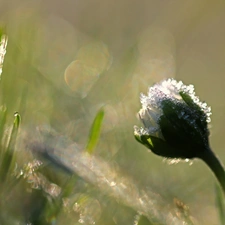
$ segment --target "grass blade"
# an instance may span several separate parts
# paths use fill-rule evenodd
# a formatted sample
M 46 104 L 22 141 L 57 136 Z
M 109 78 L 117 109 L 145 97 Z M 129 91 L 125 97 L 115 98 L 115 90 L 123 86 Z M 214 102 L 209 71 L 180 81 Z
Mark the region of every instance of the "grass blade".
M 17 113 L 14 114 L 15 117 L 13 125 L 12 130 L 9 137 L 9 142 L 7 147 L 2 154 L 2 159 L 0 171 L 0 179 L 2 182 L 6 179 L 8 174 L 9 174 L 11 169 L 13 169 L 14 166 L 13 161 L 14 151 L 16 142 L 16 138 L 17 136 L 20 123 L 21 119 L 19 114 Z
M 2 145 L 2 142 L 4 134 L 6 121 L 7 113 L 7 108 L 5 106 L 1 106 L 0 113 L 0 140 Z
M 21 117 L 20 117 L 19 113 L 15 112 L 14 115 L 15 119 L 14 120 L 13 126 L 10 138 L 8 146 L 8 150 L 13 149 L 15 145 L 16 138 L 18 133 L 19 126 L 21 121 Z
M 220 220 L 220 224 L 222 225 L 225 224 L 225 199 L 220 187 L 217 184 L 215 188 L 216 196 L 216 206 L 218 210 Z
M 154 225 L 154 223 L 150 222 L 147 217 L 146 217 L 143 215 L 138 215 L 139 219 L 138 217 L 138 222 L 137 220 L 135 224 L 138 225 Z
M 91 154 L 93 153 L 94 149 L 96 146 L 99 139 L 101 128 L 102 123 L 104 116 L 104 110 L 102 109 L 100 109 L 97 114 L 92 124 L 92 125 L 89 135 L 89 139 L 87 144 L 86 151 Z

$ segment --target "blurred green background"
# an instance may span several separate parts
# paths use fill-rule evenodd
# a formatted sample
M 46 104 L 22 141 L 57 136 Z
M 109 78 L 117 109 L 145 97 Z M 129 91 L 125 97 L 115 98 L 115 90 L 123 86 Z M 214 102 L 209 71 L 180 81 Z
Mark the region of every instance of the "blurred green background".
M 100 138 L 94 154 L 119 169 L 121 175 L 132 179 L 138 189 L 150 189 L 162 198 L 166 206 L 176 207 L 173 202 L 176 197 L 189 207 L 189 212 L 194 224 L 220 224 L 215 201 L 215 188 L 216 180 L 206 166 L 200 161 L 194 160 L 192 166 L 188 163 L 180 163 L 172 165 L 150 152 L 133 139 L 133 126 L 140 124 L 136 116 L 140 107 L 139 96 L 141 92 L 146 93 L 149 86 L 163 79 L 171 77 L 195 86 L 196 93 L 212 107 L 212 121 L 210 125 L 210 141 L 212 149 L 218 154 L 221 160 L 225 162 L 224 146 L 225 90 L 225 2 L 208 0 L 169 0 L 165 1 L 151 0 L 122 0 L 118 1 L 100 0 L 50 0 L 46 1 L 0 0 L 0 25 L 8 36 L 8 44 L 1 77 L 1 103 L 7 106 L 9 119 L 18 110 L 22 118 L 21 132 L 32 134 L 37 127 L 47 127 L 73 141 L 80 149 L 84 149 L 87 142 L 89 131 L 94 118 L 99 109 L 103 108 L 105 112 Z M 116 211 L 115 203 L 106 210 L 106 200 L 92 193 L 99 210 L 95 224 L 133 224 L 135 213 L 123 208 L 125 214 Z M 18 162 L 28 163 L 31 158 L 30 153 L 18 147 Z M 60 224 L 70 222 L 73 214 L 71 209 L 69 218 L 61 218 Z M 21 192 L 15 192 L 13 197 L 23 202 Z M 77 224 L 80 216 L 75 216 L 72 224 Z M 79 189 L 85 193 L 89 188 Z M 84 220 L 84 224 L 92 224 L 89 222 Z M 160 210 L 156 203 L 156 210 Z M 94 191 L 99 192 L 97 187 Z

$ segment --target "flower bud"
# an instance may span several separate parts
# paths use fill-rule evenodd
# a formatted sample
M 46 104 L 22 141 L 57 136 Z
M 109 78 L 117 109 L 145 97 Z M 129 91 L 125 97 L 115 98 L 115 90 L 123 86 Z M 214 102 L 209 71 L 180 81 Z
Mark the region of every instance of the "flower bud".
M 142 104 L 142 109 L 138 112 L 139 117 L 143 124 L 143 128 L 134 127 L 134 133 L 136 140 L 143 144 L 155 153 L 155 154 L 169 158 L 182 158 L 182 159 L 198 157 L 203 152 L 209 148 L 209 143 L 208 139 L 209 133 L 207 126 L 210 121 L 211 110 L 206 103 L 202 103 L 195 94 L 193 85 L 186 86 L 180 81 L 178 82 L 173 79 L 167 79 L 149 88 L 148 96 L 141 94 L 140 100 Z

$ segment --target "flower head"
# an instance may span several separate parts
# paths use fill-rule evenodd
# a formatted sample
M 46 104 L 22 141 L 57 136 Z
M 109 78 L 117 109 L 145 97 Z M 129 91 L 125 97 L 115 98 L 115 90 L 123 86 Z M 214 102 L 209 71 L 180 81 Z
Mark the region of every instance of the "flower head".
M 170 158 L 191 158 L 198 157 L 199 154 L 207 149 L 209 145 L 208 140 L 209 132 L 207 126 L 210 121 L 211 109 L 206 103 L 201 102 L 195 94 L 193 85 L 186 86 L 180 81 L 178 82 L 173 79 L 167 79 L 149 88 L 148 96 L 141 94 L 140 100 L 142 104 L 142 109 L 138 112 L 139 117 L 143 124 L 143 128 L 134 127 L 134 134 L 136 139 L 154 152 L 155 154 Z

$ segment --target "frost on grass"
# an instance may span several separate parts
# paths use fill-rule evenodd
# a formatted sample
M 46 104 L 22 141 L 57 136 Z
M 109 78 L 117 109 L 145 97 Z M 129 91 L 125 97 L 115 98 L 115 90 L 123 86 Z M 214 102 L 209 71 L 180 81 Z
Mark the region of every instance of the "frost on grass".
M 163 224 L 172 224 L 176 225 L 185 224 L 185 219 L 181 216 L 177 216 L 176 209 L 164 201 L 158 193 L 152 192 L 150 188 L 146 189 L 139 187 L 134 180 L 122 174 L 119 169 L 109 162 L 99 157 L 93 155 L 87 154 L 87 152 L 74 148 L 75 144 L 70 140 L 65 137 L 62 145 L 56 135 L 53 147 L 43 143 L 37 140 L 37 141 L 32 140 L 31 143 L 26 143 L 26 146 L 36 155 L 37 151 L 46 158 L 46 154 L 50 158 L 52 158 L 51 162 L 56 162 L 55 166 L 62 165 L 67 168 L 67 170 L 76 174 L 87 182 L 93 185 L 101 192 L 109 196 L 119 202 L 131 208 L 137 212 L 147 217 L 151 221 L 159 221 Z M 86 220 L 90 221 L 90 218 L 96 218 L 91 215 L 85 214 L 82 210 L 81 222 Z M 92 219 L 93 224 L 98 222 L 94 219 Z
M 6 35 L 2 35 L 1 37 L 0 44 L 0 75 L 1 77 L 3 65 L 4 59 L 6 53 L 6 49 L 8 40 L 8 37 Z

